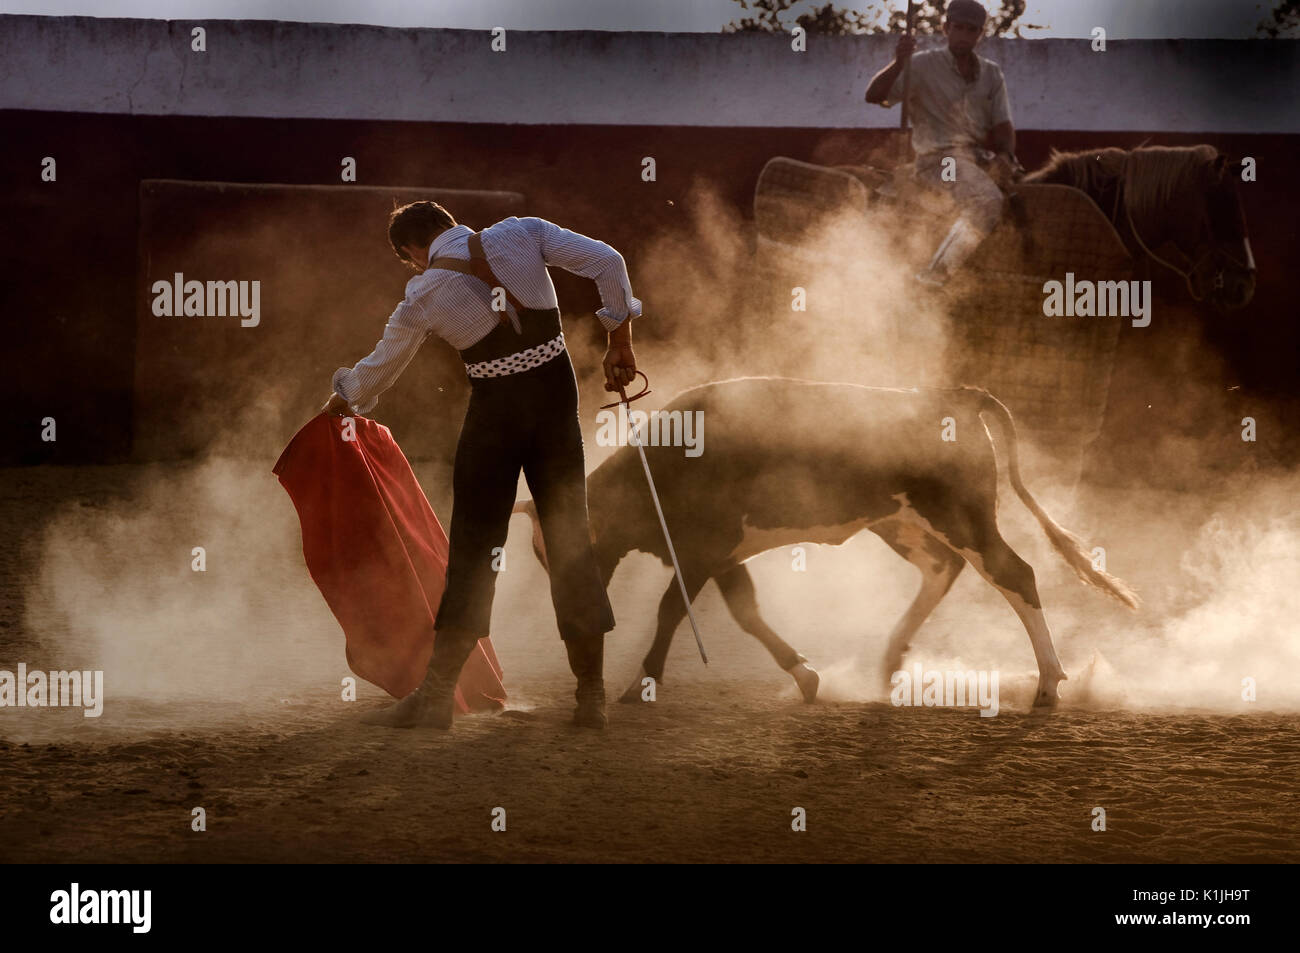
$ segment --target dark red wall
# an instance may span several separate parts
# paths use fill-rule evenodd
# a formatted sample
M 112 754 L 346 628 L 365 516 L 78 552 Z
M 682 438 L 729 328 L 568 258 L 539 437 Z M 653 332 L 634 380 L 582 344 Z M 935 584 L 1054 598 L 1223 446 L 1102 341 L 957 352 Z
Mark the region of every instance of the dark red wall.
M 688 227 L 690 210 L 684 205 L 694 183 L 708 184 L 748 218 L 756 179 L 766 158 L 779 154 L 821 163 L 858 162 L 885 132 L 780 128 L 507 126 L 386 122 L 153 117 L 0 111 L 0 185 L 5 222 L 0 237 L 7 417 L 17 422 L 0 463 L 118 461 L 130 454 L 140 180 L 151 178 L 337 185 L 340 156 L 356 156 L 362 185 L 514 190 L 525 194 L 527 210 L 608 241 L 625 253 L 638 294 L 654 309 L 654 289 L 637 284 L 637 254 L 662 230 Z M 1281 408 L 1300 394 L 1295 373 L 1300 346 L 1291 278 L 1300 246 L 1294 233 L 1300 192 L 1295 137 L 1259 135 L 1164 135 L 1021 132 L 1020 155 L 1030 169 L 1041 163 L 1050 148 L 1203 142 L 1259 160 L 1260 182 L 1242 188 L 1260 275 L 1254 303 L 1229 318 L 1198 314 L 1206 345 L 1218 349 L 1242 392 Z M 565 311 L 579 312 L 599 306 L 589 283 L 556 275 Z M 38 421 L 46 415 L 59 419 L 59 442 L 40 443 Z M 58 158 L 58 182 L 40 182 L 40 159 L 48 155 Z M 642 182 L 640 159 L 647 154 L 657 158 L 658 182 Z M 380 261 L 374 267 L 392 270 L 395 302 L 405 274 L 395 261 Z M 383 242 L 383 220 L 365 224 Z M 639 333 L 653 337 L 656 327 L 648 321 Z

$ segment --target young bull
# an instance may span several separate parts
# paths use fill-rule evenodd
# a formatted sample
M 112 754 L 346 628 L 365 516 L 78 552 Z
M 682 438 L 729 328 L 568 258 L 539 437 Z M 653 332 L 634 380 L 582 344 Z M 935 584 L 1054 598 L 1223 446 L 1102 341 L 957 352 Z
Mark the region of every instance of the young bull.
M 645 446 L 691 602 L 710 578 L 716 581 L 736 623 L 759 640 L 796 682 L 807 702 L 815 700 L 819 679 L 804 657 L 778 636 L 761 617 L 746 560 L 770 549 L 805 543 L 839 544 L 868 528 L 922 572 L 921 591 L 890 634 L 885 654 L 885 672 L 898 671 L 912 638 L 968 562 L 1007 599 L 1028 632 L 1040 673 L 1034 706 L 1053 706 L 1065 675 L 1055 652 L 1031 568 L 1001 537 L 996 522 L 998 470 L 987 421 L 997 425 L 1013 489 L 1041 526 L 1053 546 L 1083 580 L 1136 609 L 1139 600 L 1122 581 L 1095 568 L 1079 540 L 1052 520 L 1021 482 L 1015 424 L 1005 405 L 981 389 L 904 390 L 779 378 L 742 378 L 703 385 L 681 393 L 662 412 L 703 412 L 703 454 L 689 458 L 680 446 Z M 590 524 L 603 581 L 608 584 L 621 558 L 635 548 L 672 565 L 634 446 L 623 446 L 588 477 Z M 675 578 L 660 600 L 655 638 L 637 678 L 620 700 L 637 701 L 646 674 L 661 681 L 668 648 L 686 610 Z M 534 550 L 545 567 L 545 552 L 534 504 L 525 500 L 514 507 L 532 517 Z M 948 440 L 944 440 L 945 418 L 952 418 Z

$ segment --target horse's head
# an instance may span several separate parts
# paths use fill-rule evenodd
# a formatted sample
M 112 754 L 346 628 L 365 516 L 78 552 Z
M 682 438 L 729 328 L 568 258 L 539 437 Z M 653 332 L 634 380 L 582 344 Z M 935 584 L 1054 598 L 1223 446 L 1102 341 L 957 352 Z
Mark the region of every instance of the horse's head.
M 1199 238 L 1191 257 L 1193 264 L 1189 270 L 1188 285 L 1194 297 L 1207 300 L 1221 313 L 1244 307 L 1253 297 L 1256 280 L 1256 269 L 1237 186 L 1240 177 L 1241 163 L 1220 154 L 1206 166 L 1203 219 L 1198 230 Z
M 1174 158 L 1179 152 L 1186 163 L 1143 163 L 1135 166 L 1126 185 L 1133 218 L 1130 223 L 1141 248 L 1156 261 L 1183 276 L 1190 294 L 1197 300 L 1206 300 L 1222 313 L 1243 307 L 1253 298 L 1256 270 L 1237 187 L 1242 165 L 1205 145 L 1186 149 L 1140 149 L 1135 152 L 1158 159 Z M 1161 248 L 1167 242 L 1174 251 Z
M 1066 153 L 1054 152 L 1047 166 L 1026 178 L 1028 182 L 1062 183 L 1085 191 L 1109 217 L 1133 254 L 1143 254 L 1184 278 L 1189 293 L 1198 300 L 1207 300 L 1222 312 L 1244 307 L 1254 295 L 1255 265 L 1237 188 L 1242 166 L 1206 144 L 1179 147 L 1141 146 L 1130 151 L 1114 148 Z

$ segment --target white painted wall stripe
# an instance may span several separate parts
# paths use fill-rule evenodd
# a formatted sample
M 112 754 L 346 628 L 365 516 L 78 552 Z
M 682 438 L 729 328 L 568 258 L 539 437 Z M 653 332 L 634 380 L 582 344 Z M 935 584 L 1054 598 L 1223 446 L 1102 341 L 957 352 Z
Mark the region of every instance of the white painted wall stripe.
M 806 54 L 792 52 L 787 38 L 753 35 L 580 32 L 510 32 L 505 53 L 491 52 L 489 32 L 260 21 L 170 21 L 0 15 L 0 108 L 123 114 L 429 121 L 480 123 L 862 128 L 897 126 L 897 114 L 862 102 L 868 78 L 892 56 L 892 37 L 811 37 Z M 1300 41 L 1113 41 L 1104 53 L 1093 53 L 1087 40 L 988 40 L 981 51 L 1002 65 L 1010 88 L 1015 122 L 1024 129 L 1175 132 L 1300 133 L 1300 110 L 1292 104 L 1300 82 Z M 199 24 L 207 30 L 207 53 L 190 52 L 190 30 Z

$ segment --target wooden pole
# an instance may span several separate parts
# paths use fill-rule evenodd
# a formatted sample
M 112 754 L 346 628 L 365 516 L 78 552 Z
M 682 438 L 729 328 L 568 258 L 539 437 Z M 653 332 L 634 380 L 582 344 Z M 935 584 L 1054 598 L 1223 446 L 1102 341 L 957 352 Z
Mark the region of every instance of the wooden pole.
M 911 56 L 909 56 L 903 72 L 904 96 L 900 110 L 900 144 L 899 149 L 900 161 L 907 161 L 910 143 L 907 133 L 909 116 L 908 102 L 911 91 L 910 86 Z M 905 36 L 913 36 L 916 13 L 916 5 L 914 0 L 909 0 L 906 18 Z

